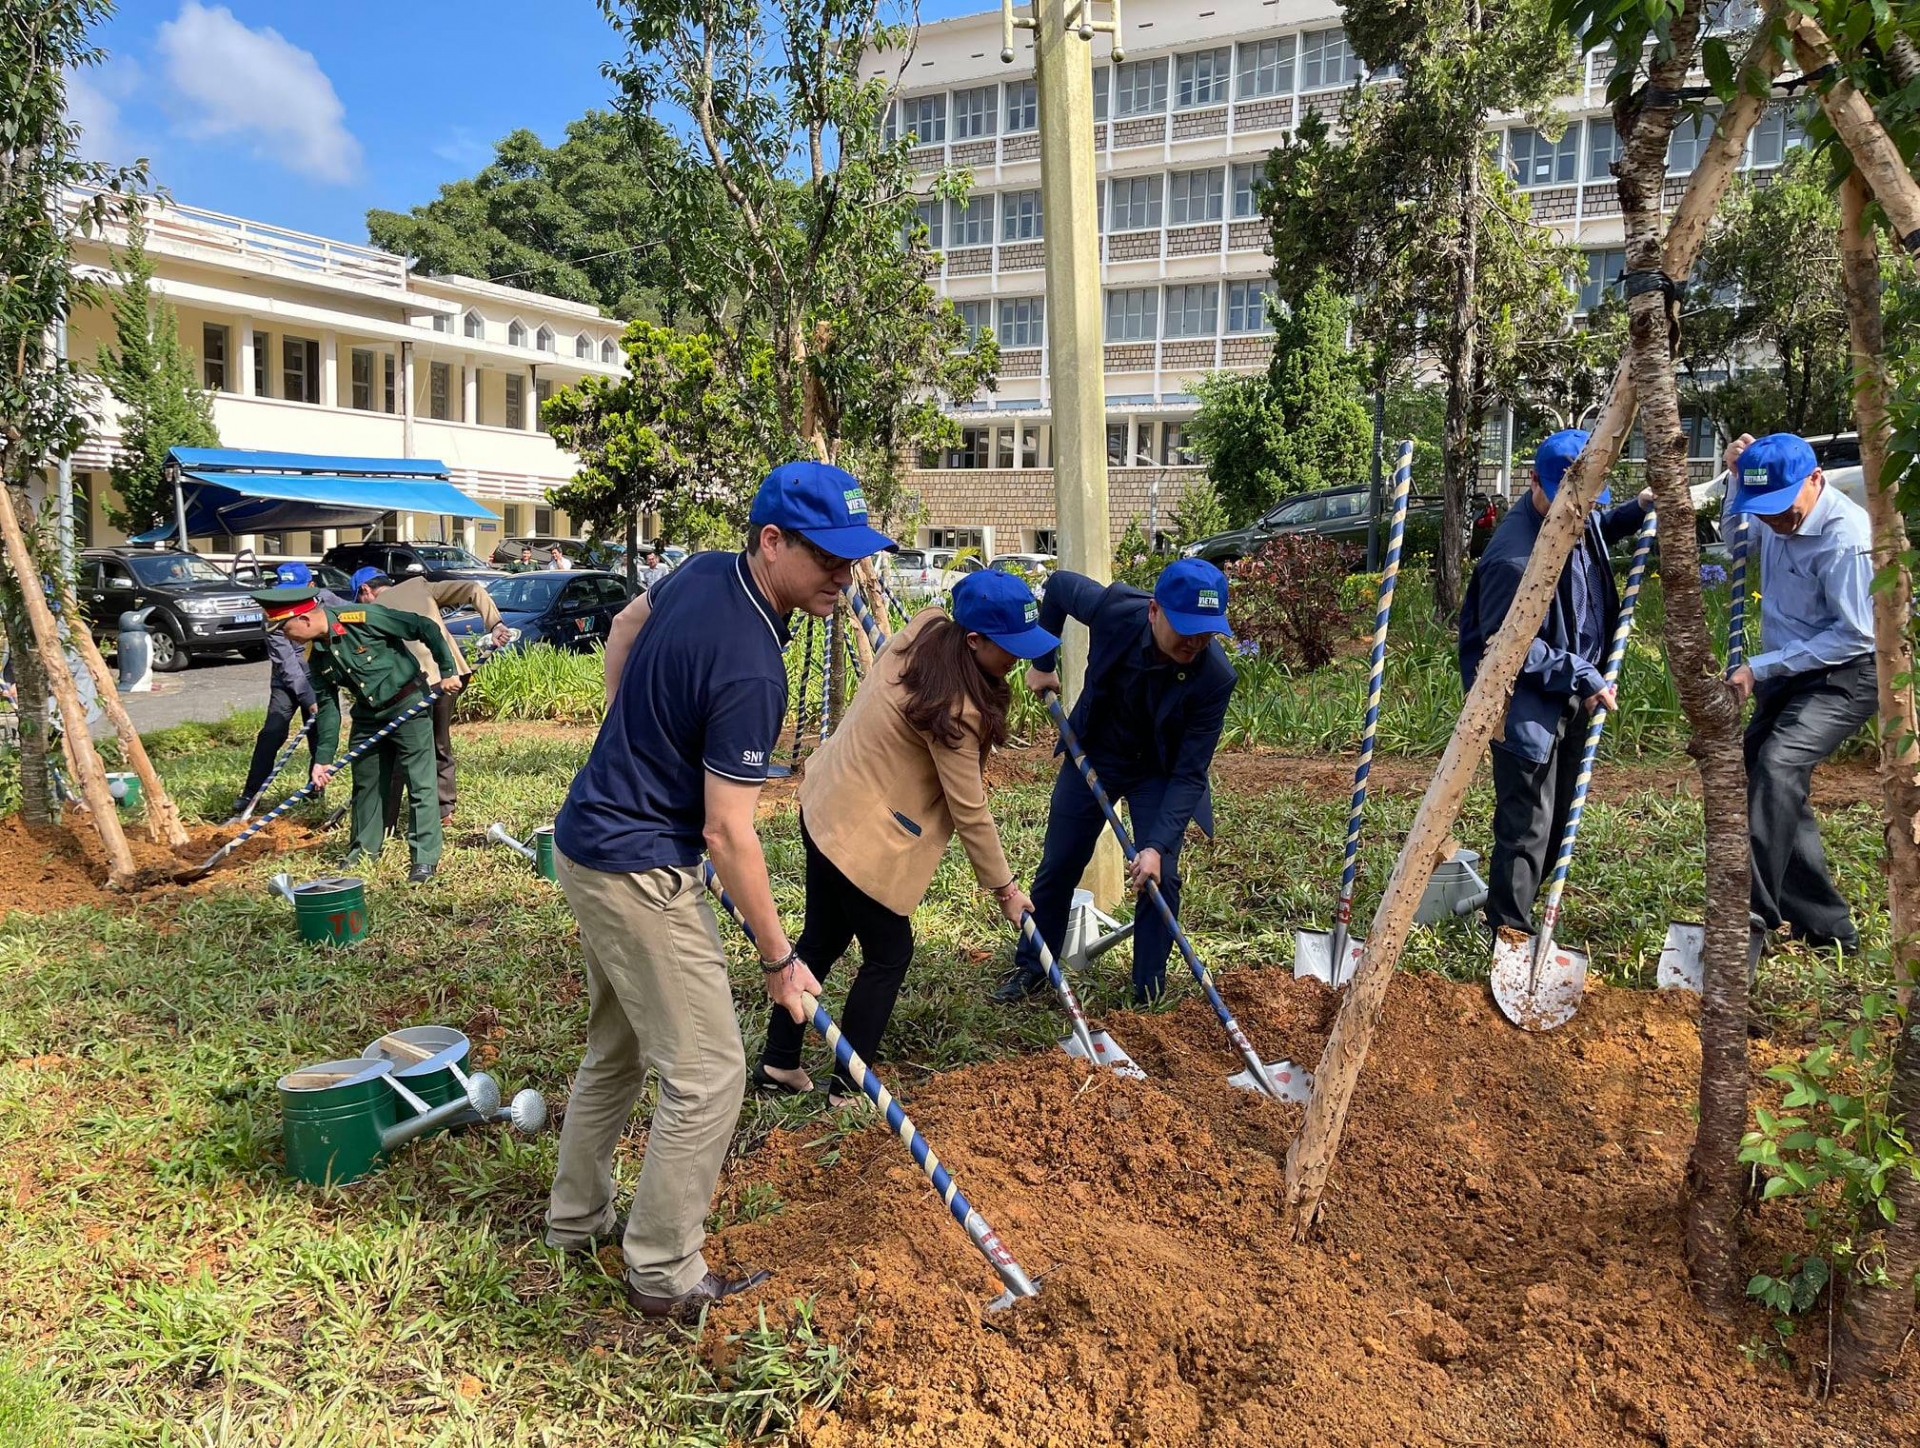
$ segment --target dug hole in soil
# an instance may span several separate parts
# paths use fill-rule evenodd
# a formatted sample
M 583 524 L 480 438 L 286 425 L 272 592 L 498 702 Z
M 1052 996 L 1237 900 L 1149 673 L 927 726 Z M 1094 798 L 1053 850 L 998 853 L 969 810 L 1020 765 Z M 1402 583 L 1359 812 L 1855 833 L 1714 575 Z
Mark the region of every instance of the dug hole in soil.
M 1354 1102 L 1321 1223 L 1307 1246 L 1293 1244 L 1282 1212 L 1285 1152 L 1302 1114 L 1225 1084 L 1238 1065 L 1204 1002 L 1160 1016 L 1113 1015 L 1104 1022 L 1152 1078 L 1130 1083 L 1054 1054 L 953 1071 L 916 1086 L 910 1112 L 962 1188 L 1041 1287 L 1039 1296 L 988 1316 L 982 1306 L 1001 1286 L 885 1127 L 780 1133 L 729 1172 L 723 1196 L 770 1184 L 785 1206 L 709 1241 L 718 1269 L 774 1268 L 769 1287 L 714 1313 L 708 1348 L 811 1295 L 820 1332 L 858 1345 L 857 1369 L 836 1409 L 809 1413 L 798 1439 L 825 1448 L 865 1445 L 1314 1445 L 1817 1445 L 1920 1444 L 1913 1379 L 1815 1402 L 1805 1369 L 1751 1363 L 1741 1349 L 1769 1335 L 1763 1312 L 1716 1325 L 1692 1301 L 1682 1264 L 1679 1200 L 1699 1064 L 1692 999 L 1590 987 L 1577 1019 L 1555 1034 L 1525 1035 L 1498 1019 L 1481 988 L 1400 975 Z M 1267 969 L 1225 982 L 1233 1009 L 1266 1055 L 1316 1062 L 1338 1001 L 1324 986 Z M 1750 1262 L 1770 1269 L 1799 1231 L 1797 1214 L 1774 1205 L 1755 1221 Z
M 120 818 L 137 874 L 131 889 L 113 889 L 108 885 L 109 869 L 99 835 L 84 812 L 68 810 L 63 826 L 29 827 L 17 814 L 0 819 L 0 918 L 12 912 L 39 914 L 85 905 L 111 907 L 191 889 L 205 889 L 222 880 L 225 865 L 301 849 L 322 842 L 325 836 L 284 817 L 257 833 L 209 875 L 190 883 L 177 881 L 178 873 L 199 863 L 239 832 L 241 827 L 205 826 L 189 828 L 189 843 L 177 850 L 149 841 L 143 821 L 126 815 Z

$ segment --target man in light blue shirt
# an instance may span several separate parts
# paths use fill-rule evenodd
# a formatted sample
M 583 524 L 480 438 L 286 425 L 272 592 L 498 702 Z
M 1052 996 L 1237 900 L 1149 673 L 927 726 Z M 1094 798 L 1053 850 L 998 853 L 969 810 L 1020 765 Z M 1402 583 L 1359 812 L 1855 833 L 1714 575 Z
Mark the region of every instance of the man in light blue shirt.
M 1765 526 L 1755 530 L 1761 574 L 1761 650 L 1728 678 L 1742 702 L 1751 693 L 1757 707 L 1745 735 L 1752 855 L 1751 909 L 1755 927 L 1770 933 L 1786 923 L 1795 939 L 1852 953 L 1859 943 L 1847 903 L 1833 884 L 1809 799 L 1812 771 L 1875 714 L 1877 703 L 1871 595 L 1873 573 L 1870 523 L 1863 509 L 1828 485 L 1809 444 L 1794 434 L 1776 433 L 1756 440 L 1745 434 L 1728 449 L 1729 483 L 1728 514 L 1749 513 Z

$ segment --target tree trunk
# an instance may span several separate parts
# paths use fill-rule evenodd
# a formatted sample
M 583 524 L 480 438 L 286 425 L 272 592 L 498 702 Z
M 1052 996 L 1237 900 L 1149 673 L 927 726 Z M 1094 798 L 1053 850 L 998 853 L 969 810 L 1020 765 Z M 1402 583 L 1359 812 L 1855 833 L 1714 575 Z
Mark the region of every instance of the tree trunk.
M 49 699 L 45 676 L 14 578 L 8 577 L 0 588 L 0 621 L 4 621 L 16 691 L 15 711 L 19 734 L 21 816 L 24 822 L 35 827 L 58 823 L 49 767 Z
M 134 864 L 99 757 L 92 744 L 84 712 L 58 636 L 57 625 L 39 584 L 39 575 L 13 502 L 11 488 L 0 502 L 0 535 L 4 536 L 5 556 L 21 589 L 22 599 L 47 681 L 59 705 L 65 737 L 85 799 L 108 860 L 110 884 L 128 886 L 135 876 Z
M 639 510 L 637 506 L 627 510 L 625 521 L 625 571 L 629 589 L 638 587 L 639 525 Z
M 1848 175 L 1841 187 L 1843 284 L 1850 325 L 1856 417 L 1877 572 L 1886 582 L 1873 593 L 1892 944 L 1902 998 L 1910 997 L 1916 977 L 1915 911 L 1920 905 L 1920 851 L 1914 832 L 1920 816 L 1920 751 L 1915 742 L 1914 657 L 1908 634 L 1911 617 L 1911 579 L 1904 562 L 1908 539 L 1895 491 L 1884 471 L 1889 434 L 1878 243 L 1865 212 L 1871 197 L 1858 169 Z M 1837 1383 L 1862 1382 L 1891 1372 L 1914 1310 L 1913 1274 L 1920 1269 L 1920 1186 L 1911 1173 L 1898 1173 L 1888 1187 L 1898 1215 L 1882 1236 L 1890 1285 L 1878 1288 L 1853 1279 L 1846 1286 L 1834 1339 L 1832 1374 Z M 1891 1110 L 1912 1132 L 1920 1123 L 1920 1020 L 1911 1019 L 1895 1050 Z M 1859 1229 L 1869 1231 L 1878 1223 L 1862 1222 Z
M 1868 99 L 1843 76 L 1832 80 L 1817 92 L 1823 110 L 1908 251 L 1920 248 L 1920 187 L 1907 168 L 1898 149 L 1879 122 Z M 1817 23 L 1808 17 L 1788 9 L 1785 17 L 1797 61 L 1807 73 L 1836 62 L 1832 45 Z
M 1437 615 L 1448 620 L 1457 615 L 1463 594 L 1463 544 L 1466 534 L 1466 505 L 1478 474 L 1479 440 L 1473 428 L 1472 381 L 1475 369 L 1477 269 L 1477 228 L 1479 205 L 1479 152 L 1468 146 L 1463 157 L 1460 186 L 1460 232 L 1448 331 L 1446 410 L 1444 429 L 1445 470 L 1440 541 L 1434 561 L 1434 604 Z
M 1440 764 L 1433 775 L 1366 938 L 1365 950 L 1316 1071 L 1305 1121 L 1287 1156 L 1288 1201 L 1296 1237 L 1305 1237 L 1317 1215 L 1361 1070 L 1416 908 L 1480 760 L 1503 718 L 1514 678 L 1545 615 L 1565 560 L 1582 532 L 1584 515 L 1625 446 L 1635 413 L 1634 378 L 1623 358 L 1581 458 L 1568 473 L 1544 520 L 1515 599 L 1489 647 Z M 1664 268 L 1669 275 L 1688 275 L 1762 108 L 1767 85 L 1782 63 L 1763 28 L 1742 62 L 1743 85 L 1726 108 L 1667 231 Z

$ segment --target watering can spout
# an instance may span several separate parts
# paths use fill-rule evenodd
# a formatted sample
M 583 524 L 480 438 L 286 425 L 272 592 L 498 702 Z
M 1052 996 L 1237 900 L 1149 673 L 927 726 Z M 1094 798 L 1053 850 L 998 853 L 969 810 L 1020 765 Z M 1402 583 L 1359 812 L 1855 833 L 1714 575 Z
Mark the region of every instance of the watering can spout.
M 279 872 L 270 877 L 268 884 L 270 892 L 281 896 L 290 904 L 295 904 L 295 898 L 290 875 L 286 872 Z
M 424 1111 L 381 1132 L 382 1150 L 390 1151 L 424 1134 L 467 1118 L 470 1113 L 483 1121 L 492 1119 L 501 1107 L 500 1089 L 494 1079 L 485 1072 L 476 1072 L 467 1078 L 465 1096 Z M 396 1086 L 410 1103 L 418 1103 L 418 1098 Z
M 495 822 L 488 828 L 487 837 L 492 842 L 505 845 L 531 862 L 536 860 L 535 849 L 513 837 L 507 830 L 503 823 Z

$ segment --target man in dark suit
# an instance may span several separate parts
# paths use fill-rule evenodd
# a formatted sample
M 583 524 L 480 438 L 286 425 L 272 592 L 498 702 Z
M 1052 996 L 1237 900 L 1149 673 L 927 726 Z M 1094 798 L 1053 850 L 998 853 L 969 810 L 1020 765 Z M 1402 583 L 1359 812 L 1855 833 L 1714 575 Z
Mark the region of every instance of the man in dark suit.
M 1211 836 L 1213 824 L 1208 774 L 1236 676 L 1215 635 L 1231 637 L 1226 620 L 1227 580 L 1215 566 L 1200 559 L 1182 559 L 1163 570 L 1151 596 L 1127 584 L 1107 585 L 1065 570 L 1050 576 L 1038 618 L 1041 629 L 1060 635 L 1069 616 L 1086 625 L 1091 633 L 1085 682 L 1069 720 L 1108 795 L 1126 799 L 1138 853 L 1128 878 L 1136 892 L 1155 880 L 1170 909 L 1179 911 L 1178 857 L 1190 820 Z M 1052 798 L 1043 856 L 1031 893 L 1038 931 L 1056 957 L 1061 953 L 1074 891 L 1107 822 L 1074 762 L 1063 757 Z M 1137 1003 L 1161 995 L 1173 940 L 1157 910 L 1136 910 L 1132 980 Z M 993 994 L 996 1001 L 1008 1004 L 1049 989 L 1036 948 L 1023 937 L 1013 970 Z M 1025 680 L 1034 691 L 1059 690 L 1057 651 L 1035 661 Z

